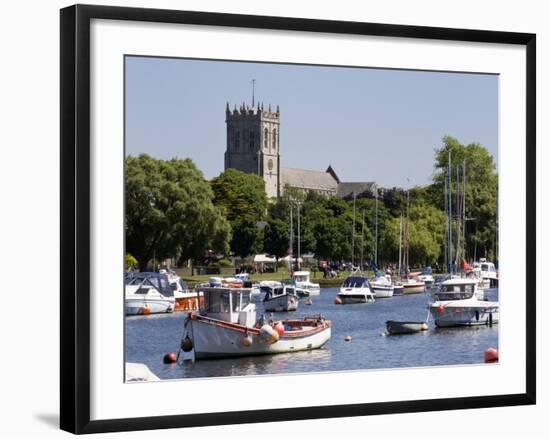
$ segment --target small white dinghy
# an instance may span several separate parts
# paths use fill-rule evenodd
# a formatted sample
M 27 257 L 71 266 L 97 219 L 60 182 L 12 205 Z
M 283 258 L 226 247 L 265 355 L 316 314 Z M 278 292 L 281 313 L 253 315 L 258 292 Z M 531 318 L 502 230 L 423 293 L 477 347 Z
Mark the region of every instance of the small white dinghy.
M 256 305 L 251 302 L 251 290 L 243 288 L 208 287 L 201 290 L 204 296 L 204 305 L 196 312 L 189 313 L 185 321 L 178 357 L 187 360 L 271 354 L 311 350 L 321 348 L 331 337 L 331 322 L 320 316 L 305 317 L 298 319 L 278 320 L 266 319 L 262 316 L 256 319 Z
M 428 330 L 428 324 L 425 322 L 402 321 L 388 320 L 386 323 L 386 329 L 389 334 L 394 335 L 407 334 L 411 334 L 423 331 Z

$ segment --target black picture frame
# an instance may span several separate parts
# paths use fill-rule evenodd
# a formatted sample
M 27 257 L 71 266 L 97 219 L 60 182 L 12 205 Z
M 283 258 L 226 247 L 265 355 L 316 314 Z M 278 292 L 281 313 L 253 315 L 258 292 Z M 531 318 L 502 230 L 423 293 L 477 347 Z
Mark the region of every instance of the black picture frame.
M 60 279 L 61 283 L 60 416 L 61 429 L 77 434 L 151 429 L 297 420 L 332 417 L 344 417 L 394 413 L 417 412 L 535 404 L 536 398 L 536 137 L 536 34 L 322 20 L 119 7 L 76 5 L 60 10 L 60 59 L 61 201 L 61 266 Z M 120 20 L 299 31 L 456 41 L 512 44 L 526 47 L 526 187 L 526 358 L 525 393 L 490 396 L 405 401 L 233 412 L 192 414 L 122 419 L 90 420 L 90 206 L 90 23 L 91 19 Z

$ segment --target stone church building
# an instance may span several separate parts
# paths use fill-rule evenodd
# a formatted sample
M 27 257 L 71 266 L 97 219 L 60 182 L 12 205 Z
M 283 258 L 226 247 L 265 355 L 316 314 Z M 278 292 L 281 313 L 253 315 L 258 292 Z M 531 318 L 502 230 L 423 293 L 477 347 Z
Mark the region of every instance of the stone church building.
M 309 170 L 281 167 L 280 134 L 280 111 L 278 106 L 274 111 L 269 105 L 265 110 L 263 104 L 250 107 L 243 104 L 238 108 L 230 110 L 228 102 L 226 108 L 226 117 L 227 137 L 225 157 L 225 169 L 232 168 L 264 177 L 266 193 L 268 197 L 278 197 L 282 195 L 285 187 L 290 187 L 305 191 L 314 191 L 327 196 L 335 196 L 342 198 L 365 195 L 373 195 L 375 188 L 375 184 L 371 182 L 341 182 L 334 170 L 329 166 L 326 171 Z

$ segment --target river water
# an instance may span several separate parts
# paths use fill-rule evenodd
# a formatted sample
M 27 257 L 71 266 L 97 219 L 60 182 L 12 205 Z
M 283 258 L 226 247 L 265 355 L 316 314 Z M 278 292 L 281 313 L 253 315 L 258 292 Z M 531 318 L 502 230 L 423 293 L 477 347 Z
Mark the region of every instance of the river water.
M 126 317 L 126 362 L 145 363 L 160 379 L 172 379 L 286 373 L 299 373 L 388 368 L 394 368 L 483 363 L 484 359 L 484 350 L 490 347 L 498 348 L 498 325 L 439 329 L 429 320 L 429 330 L 417 334 L 384 336 L 386 320 L 424 321 L 428 315 L 427 307 L 430 297 L 429 293 L 408 295 L 382 299 L 370 304 L 334 305 L 338 288 L 322 289 L 320 296 L 312 296 L 312 306 L 301 302 L 297 312 L 273 314 L 276 319 L 292 318 L 320 313 L 332 322 L 332 337 L 322 349 L 284 354 L 225 359 L 206 360 L 165 365 L 162 360 L 166 352 L 177 352 L 182 333 L 186 312 L 160 315 Z M 486 290 L 488 300 L 498 300 L 498 290 Z M 262 302 L 257 302 L 258 316 L 263 310 Z M 346 336 L 352 336 L 352 341 L 344 341 Z

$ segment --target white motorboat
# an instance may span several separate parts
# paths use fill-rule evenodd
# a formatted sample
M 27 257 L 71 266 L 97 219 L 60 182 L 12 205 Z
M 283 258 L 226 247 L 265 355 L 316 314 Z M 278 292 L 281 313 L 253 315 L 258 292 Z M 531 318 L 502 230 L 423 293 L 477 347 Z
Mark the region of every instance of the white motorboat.
M 374 277 L 370 282 L 370 286 L 376 298 L 385 298 L 392 297 L 394 293 L 394 286 L 389 275 L 385 275 L 381 274 Z
M 417 278 L 409 278 L 404 280 L 403 280 L 402 284 L 403 288 L 403 294 L 412 294 L 423 293 L 425 290 L 425 283 L 419 279 Z
M 489 262 L 484 258 L 480 258 L 479 262 L 475 262 L 473 265 L 473 270 L 482 280 L 481 286 L 485 288 L 490 288 L 498 286 L 498 274 L 495 266 L 493 262 Z
M 281 284 L 280 286 L 275 286 L 266 288 L 266 293 L 263 299 L 263 303 L 265 311 L 272 312 L 278 312 L 297 311 L 299 301 L 294 286 Z
M 316 295 L 320 295 L 320 286 L 318 283 L 314 283 L 310 281 L 310 272 L 306 271 L 297 271 L 292 274 L 292 279 L 294 280 L 296 288 L 307 291 L 309 296 Z
M 251 289 L 239 288 L 207 287 L 202 289 L 204 296 L 204 305 L 196 312 L 190 312 L 185 321 L 185 327 L 180 346 L 180 355 L 183 350 L 183 359 L 201 359 L 283 353 L 319 349 L 331 338 L 331 322 L 320 316 L 308 317 L 278 321 L 267 320 L 262 316 L 256 319 L 256 305 L 251 302 Z
M 159 313 L 168 313 L 173 312 L 175 305 L 175 300 L 173 291 L 170 286 L 167 274 L 148 272 L 140 272 L 138 273 L 133 273 L 126 278 L 125 295 L 125 311 L 126 315 L 145 315 Z
M 375 301 L 375 296 L 370 287 L 367 278 L 360 276 L 350 276 L 345 279 L 336 298 L 336 304 L 346 304 L 367 303 Z
M 481 300 L 483 293 L 478 290 L 476 279 L 460 278 L 458 279 L 449 279 L 442 282 L 438 290 L 434 295 L 435 301 L 428 306 L 435 323 L 439 327 L 483 325 L 491 325 L 498 322 L 499 314 L 499 306 L 498 302 L 492 302 Z

